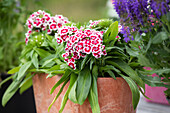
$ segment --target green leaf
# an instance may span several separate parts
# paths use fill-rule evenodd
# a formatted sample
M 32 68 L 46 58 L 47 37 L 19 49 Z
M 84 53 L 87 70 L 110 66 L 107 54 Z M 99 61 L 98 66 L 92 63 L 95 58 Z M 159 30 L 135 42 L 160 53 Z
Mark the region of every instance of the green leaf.
M 92 75 L 96 77 L 97 79 L 98 75 L 99 71 L 98 73 L 99 70 L 97 65 L 94 65 L 92 71 Z
M 19 82 L 13 81 L 7 89 L 4 94 L 2 98 L 2 106 L 5 106 L 6 104 L 17 91 L 19 87 L 17 87 L 14 89 L 13 90 L 13 85 L 17 85 L 18 86 L 20 82 L 18 81 Z
M 164 84 L 166 83 L 161 80 L 161 77 L 155 77 L 157 76 L 154 77 L 146 75 L 141 75 L 138 71 L 138 73 L 142 79 L 145 83 L 152 87 L 165 87 L 170 88 L 170 85 Z M 169 82 L 169 84 L 170 84 L 170 83 Z
M 134 81 L 129 77 L 123 76 L 125 75 L 121 75 L 125 80 L 128 84 L 131 90 L 132 94 L 132 102 L 134 110 L 135 110 L 138 104 L 140 97 L 140 95 L 138 87 Z
M 147 52 L 151 46 L 152 40 L 152 38 L 150 38 L 146 47 L 145 53 L 147 53 Z
M 62 86 L 57 94 L 57 95 L 53 100 L 49 107 L 48 108 L 48 112 L 49 112 L 52 106 L 58 98 L 62 92 L 63 90 L 63 89 L 68 82 L 69 80 L 69 78 L 66 79 L 68 80 L 65 80 Z
M 147 59 L 144 55 L 140 54 L 138 57 L 138 61 L 142 66 L 151 67 L 157 67 L 148 60 L 150 59 Z
M 163 69 L 156 69 L 151 71 L 153 75 L 153 73 L 156 73 L 160 75 L 162 74 L 166 74 L 170 73 L 170 68 L 167 68 Z
M 52 94 L 57 87 L 66 80 L 68 80 L 66 79 L 70 76 L 71 72 L 70 70 L 67 70 L 63 76 L 61 78 L 53 87 L 51 90 L 50 94 Z
M 89 103 L 90 101 L 91 108 L 93 113 L 100 113 L 100 109 L 98 99 L 97 85 L 97 80 L 93 75 L 92 78 L 93 76 L 92 83 L 88 97 Z
M 77 92 L 76 90 L 78 104 L 82 105 L 86 99 L 88 95 L 91 85 L 91 74 L 89 69 L 87 68 L 89 67 L 86 67 L 82 70 L 81 70 L 78 76 L 77 85 Z
M 120 51 L 122 51 L 124 50 L 120 48 L 115 46 L 116 47 L 106 47 L 105 51 L 106 49 L 108 51 L 109 50 L 116 49 Z
M 32 86 L 32 77 L 26 81 L 20 88 L 19 93 L 21 94 L 25 91 Z
M 59 70 L 60 69 L 60 65 L 56 65 L 54 66 L 49 69 L 48 70 L 48 71 L 52 71 Z
M 48 70 L 46 69 L 30 69 L 29 72 L 37 72 L 44 73 L 48 73 Z
M 52 71 L 52 73 L 57 74 L 64 74 L 66 72 L 63 70 L 55 70 L 57 71 Z
M 30 53 L 31 60 L 33 57 L 34 51 L 33 49 Z
M 17 80 L 19 80 L 24 77 L 25 73 L 31 65 L 33 63 L 30 61 L 21 66 L 20 71 L 19 69 Z
M 35 74 L 28 73 L 25 78 L 21 83 L 19 86 L 19 88 L 20 88 L 31 79 L 32 79 L 32 78 Z
M 140 37 L 142 36 L 138 34 L 140 33 L 137 33 L 134 40 L 136 41 L 134 42 L 141 42 L 142 37 Z
M 50 55 L 52 54 L 47 51 L 43 49 L 38 48 L 34 48 L 34 49 L 40 56 L 40 57 L 44 58 Z
M 38 54 L 36 53 L 34 53 L 31 60 L 33 64 L 35 67 L 36 68 L 38 69 L 39 67 L 38 58 Z
M 106 66 L 99 68 L 102 70 L 112 70 L 118 73 L 120 73 L 120 71 L 113 66 L 111 65 L 106 65 Z
M 136 57 L 140 54 L 138 53 L 140 52 L 133 50 L 127 46 L 125 46 L 127 51 L 130 56 L 132 56 Z
M 41 60 L 40 61 L 40 65 L 43 65 L 44 62 L 50 59 L 51 59 L 55 58 L 55 54 L 50 54 L 52 55 L 47 56 Z
M 33 47 L 32 49 L 32 46 L 28 46 L 28 44 L 23 50 L 21 53 L 20 59 L 24 58 L 27 54 L 28 53 L 31 51 L 32 51 Z
M 56 75 L 56 74 L 49 73 L 46 77 L 47 78 L 45 79 L 50 78 Z
M 85 65 L 87 60 L 88 60 L 89 56 L 90 55 L 86 55 L 86 56 L 81 63 L 81 71 L 83 69 Z
M 76 94 L 77 82 L 76 80 L 70 91 L 68 98 L 74 103 L 78 103 L 76 96 L 77 98 Z
M 63 113 L 62 112 L 68 99 L 68 96 L 73 85 L 77 79 L 77 74 L 76 76 L 73 72 L 71 75 L 69 87 L 68 87 L 67 91 L 64 96 L 60 107 L 59 113 Z
M 55 71 L 51 71 L 47 77 L 45 78 L 50 78 L 59 74 L 64 74 L 66 72 L 63 70 L 57 70 Z M 49 72 L 48 70 L 47 72 Z
M 16 67 L 8 71 L 8 74 L 13 74 L 19 71 L 21 67 L 22 66 L 17 66 L 19 67 Z
M 115 75 L 111 70 L 107 70 L 104 72 L 107 72 L 112 78 L 116 79 Z
M 166 96 L 170 96 L 170 89 L 168 89 L 165 91 L 164 92 Z
M 116 41 L 116 37 L 118 34 L 118 21 L 115 21 L 115 22 L 111 24 L 109 28 L 104 35 L 104 41 L 103 39 L 104 43 L 109 43 L 111 41 Z
M 163 43 L 161 42 L 165 40 L 168 39 L 168 34 L 167 36 L 166 32 L 159 32 L 155 35 L 157 36 L 154 36 L 153 40 L 152 38 L 152 43 L 154 44 Z
M 94 61 L 93 57 L 90 62 L 90 70 L 92 70 L 93 65 Z
M 2 85 L 13 78 L 14 76 L 15 75 L 10 75 L 12 76 L 8 77 L 2 81 L 0 83 L 0 89 Z
M 52 63 L 54 59 L 55 58 L 47 60 L 43 63 L 42 67 L 46 67 L 45 66 Z
M 135 71 L 129 66 L 128 65 L 128 64 L 121 60 L 115 60 L 113 61 L 107 61 L 108 64 L 112 64 L 114 66 L 118 68 L 124 72 L 131 78 L 140 86 L 144 89 L 145 89 L 145 85 L 141 78 L 140 78 L 136 72 L 137 71 Z

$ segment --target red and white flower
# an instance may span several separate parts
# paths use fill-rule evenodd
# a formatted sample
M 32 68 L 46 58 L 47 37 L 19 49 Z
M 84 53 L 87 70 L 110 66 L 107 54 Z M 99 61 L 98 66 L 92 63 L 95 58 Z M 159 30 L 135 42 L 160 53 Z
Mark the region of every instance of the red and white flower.
M 72 62 L 68 62 L 68 66 L 69 66 L 73 69 L 75 70 L 76 68 L 76 64 Z
M 83 49 L 84 53 L 89 54 L 91 53 L 91 46 L 85 46 Z
M 101 49 L 101 45 L 97 45 L 99 46 L 93 46 L 92 48 L 92 52 L 95 53 L 99 52 Z
M 67 18 L 63 17 L 62 15 L 58 15 L 52 16 L 49 14 L 43 11 L 39 10 L 40 11 L 35 12 L 31 15 L 30 16 L 26 22 L 26 26 L 27 26 L 29 30 L 34 30 L 34 28 L 39 31 L 42 31 L 40 30 L 45 31 L 47 28 L 47 34 L 51 34 L 54 30 L 56 32 L 60 28 L 64 25 L 62 24 L 65 24 L 69 22 Z M 61 41 L 57 41 L 60 42 L 61 44 Z

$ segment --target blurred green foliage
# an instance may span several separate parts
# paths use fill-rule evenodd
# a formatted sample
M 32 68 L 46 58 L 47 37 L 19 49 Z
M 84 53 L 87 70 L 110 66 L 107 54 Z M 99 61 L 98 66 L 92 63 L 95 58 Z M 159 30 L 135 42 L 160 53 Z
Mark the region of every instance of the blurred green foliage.
M 69 18 L 73 21 L 82 23 L 87 22 L 90 20 L 95 20 L 108 17 L 107 16 L 107 9 L 106 4 L 107 0 L 36 0 L 36 1 L 39 5 L 40 6 L 34 5 L 34 0 L 29 0 L 27 4 L 28 4 L 28 6 L 29 10 L 34 11 L 38 10 L 39 9 L 49 11 L 54 15 L 58 14 L 62 14 L 64 16 Z
M 19 45 L 19 42 L 24 41 L 24 37 L 23 39 L 24 34 L 23 30 L 24 30 L 22 26 L 23 26 L 23 23 L 25 23 L 21 17 L 23 17 L 23 14 L 25 14 L 25 6 L 24 8 L 25 3 L 24 0 L 4 0 L 0 1 L 0 73 L 5 72 L 17 65 L 18 65 L 18 56 L 20 55 L 21 47 L 22 49 L 22 44 L 20 43 Z

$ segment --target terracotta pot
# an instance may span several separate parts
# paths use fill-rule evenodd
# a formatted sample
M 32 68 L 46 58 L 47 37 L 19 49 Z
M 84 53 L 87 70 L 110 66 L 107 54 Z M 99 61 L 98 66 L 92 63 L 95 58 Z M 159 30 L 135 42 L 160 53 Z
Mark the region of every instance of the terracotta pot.
M 112 78 L 98 78 L 97 82 L 98 88 L 98 94 L 99 102 L 101 113 L 135 113 L 132 106 L 132 95 L 129 87 L 125 80 L 119 77 L 118 76 L 116 81 Z M 48 113 L 48 105 L 49 106 L 59 90 L 60 86 L 56 89 L 52 95 L 50 95 L 50 91 L 51 89 L 54 85 L 61 77 L 62 76 L 55 76 L 51 78 L 46 79 L 46 74 L 42 74 L 38 75 L 35 75 L 33 78 L 33 83 L 34 93 L 36 104 L 37 113 Z M 63 113 L 92 113 L 90 105 L 87 99 L 83 105 L 74 104 L 74 103 L 69 100 L 68 100 L 66 105 L 63 111 Z M 60 96 L 51 108 L 50 112 L 49 113 L 58 113 L 62 99 L 63 96 L 67 89 L 68 88 L 64 88 L 64 89 Z M 69 83 L 65 86 L 68 87 Z

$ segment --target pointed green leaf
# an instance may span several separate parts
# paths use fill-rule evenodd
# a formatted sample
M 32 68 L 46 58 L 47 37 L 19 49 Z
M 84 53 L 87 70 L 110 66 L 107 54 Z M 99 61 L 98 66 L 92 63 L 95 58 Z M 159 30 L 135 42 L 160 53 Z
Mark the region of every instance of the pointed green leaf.
M 168 39 L 168 34 L 167 36 L 166 32 L 158 32 L 154 37 L 152 40 L 152 43 L 155 44 L 161 43 L 163 41 L 167 39 Z
M 63 76 L 61 78 L 53 87 L 51 90 L 50 94 L 52 94 L 57 87 L 66 80 L 68 80 L 66 79 L 70 76 L 71 72 L 70 70 L 67 70 Z
M 20 88 L 19 93 L 21 94 L 31 87 L 32 85 L 32 78 L 28 79 Z
M 99 70 L 97 65 L 94 65 L 92 71 L 92 75 L 96 77 L 97 79 L 98 75 L 99 71 L 98 73 Z
M 43 63 L 42 67 L 44 67 L 48 64 L 52 62 L 54 59 L 55 58 L 47 60 Z
M 8 74 L 13 74 L 19 71 L 21 67 L 22 66 L 17 66 L 19 67 L 16 67 L 8 71 Z
M 74 103 L 78 103 L 77 100 L 76 96 L 77 98 L 76 93 L 77 82 L 76 80 L 73 86 L 70 91 L 68 98 Z
M 25 76 L 25 73 L 31 65 L 33 63 L 30 61 L 21 66 L 20 71 L 19 69 L 17 80 L 19 80 Z
M 38 48 L 34 48 L 34 49 L 40 56 L 40 57 L 44 58 L 50 55 L 52 54 L 47 51 L 43 49 Z
M 86 56 L 81 63 L 81 69 L 83 69 L 85 65 L 87 60 L 88 60 L 89 56 L 90 55 L 86 55 Z
M 142 75 L 139 73 L 138 73 L 142 79 L 145 83 L 152 87 L 165 87 L 170 88 L 170 84 L 169 86 L 170 82 L 168 83 L 163 82 L 161 79 L 161 77 L 157 77 L 157 76 L 154 77 L 146 75 Z
M 134 110 L 135 110 L 138 104 L 140 97 L 140 95 L 138 87 L 134 81 L 129 77 L 123 76 L 125 75 L 121 75 L 125 80 L 128 84 L 131 90 L 132 94 L 132 102 Z
M 97 80 L 93 75 L 92 83 L 88 97 L 88 99 L 90 103 L 91 107 L 93 113 L 100 113 L 100 109 L 98 99 L 97 85 Z
M 92 70 L 93 65 L 94 61 L 93 57 L 90 62 L 90 70 Z
M 33 64 L 35 67 L 36 68 L 38 69 L 39 67 L 38 58 L 38 54 L 36 53 L 34 53 L 31 60 Z
M 141 78 L 140 78 L 136 72 L 137 71 L 135 71 L 129 66 L 128 65 L 128 64 L 121 60 L 116 60 L 112 61 L 107 61 L 107 63 L 111 64 L 116 67 L 120 69 L 120 70 L 124 72 L 131 78 L 141 87 L 144 89 L 145 89 L 145 85 Z
M 19 87 L 14 88 L 16 89 L 11 88 L 14 87 L 12 86 L 16 84 L 18 86 L 20 82 L 18 81 L 19 82 L 13 81 L 9 87 L 7 89 L 4 94 L 2 98 L 2 106 L 5 106 L 6 104 L 16 92 L 17 91 Z M 11 90 L 12 90 L 12 91 L 11 92 Z
M 13 78 L 14 76 L 15 75 L 10 75 L 12 76 L 8 77 L 2 81 L 0 83 L 0 89 L 2 85 Z
M 127 46 L 125 46 L 127 51 L 129 55 L 136 57 L 140 54 L 138 53 L 140 52 L 133 50 Z
M 138 61 L 142 66 L 151 67 L 157 67 L 152 63 L 150 62 L 148 58 L 147 59 L 144 55 L 140 54 L 138 57 Z
M 60 69 L 60 65 L 56 65 L 54 66 L 49 69 L 48 70 L 48 71 L 52 71 L 59 70 Z
M 106 71 L 112 78 L 116 79 L 115 74 L 110 70 L 106 70 Z
M 77 90 L 76 95 L 77 93 L 77 98 L 78 104 L 82 105 L 86 99 L 88 95 L 91 85 L 91 74 L 89 69 L 88 68 L 87 66 L 85 69 L 84 67 L 84 69 L 80 71 L 77 82 Z
M 67 91 L 64 96 L 60 107 L 59 113 L 63 113 L 62 112 L 68 99 L 68 96 L 73 85 L 77 79 L 77 74 L 76 76 L 73 72 L 71 75 L 69 87 L 68 87 Z
M 52 106 L 58 98 L 62 92 L 63 90 L 63 89 L 68 82 L 69 80 L 69 78 L 66 79 L 68 80 L 65 80 L 62 86 L 57 94 L 57 95 L 53 100 L 49 107 L 48 108 L 48 112 L 49 112 Z
M 106 66 L 99 68 L 102 70 L 112 70 L 118 73 L 119 73 L 121 72 L 112 65 L 106 65 Z
M 118 23 L 116 20 L 115 22 L 111 24 L 109 28 L 104 35 L 104 41 L 103 39 L 104 43 L 106 43 L 104 42 L 109 43 L 111 41 L 115 41 L 116 39 L 117 34 L 118 36 Z
M 32 81 L 32 78 L 35 74 L 28 73 L 25 78 L 21 83 L 19 86 L 20 89 L 24 84 L 25 84 L 30 81 L 30 78 Z
M 31 52 L 33 48 L 32 47 L 27 45 L 23 50 L 21 53 L 20 59 L 24 58 L 28 52 L 29 54 L 30 50 Z

